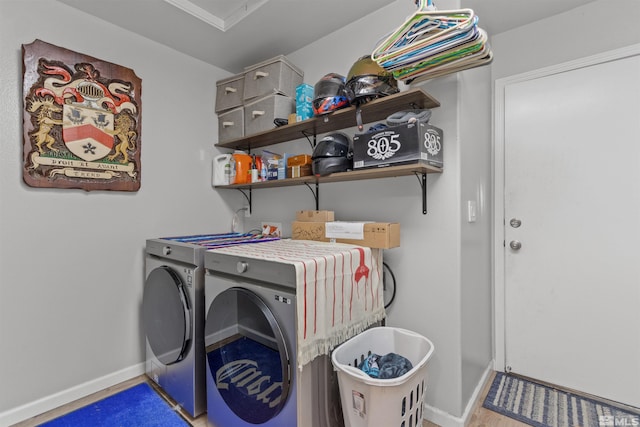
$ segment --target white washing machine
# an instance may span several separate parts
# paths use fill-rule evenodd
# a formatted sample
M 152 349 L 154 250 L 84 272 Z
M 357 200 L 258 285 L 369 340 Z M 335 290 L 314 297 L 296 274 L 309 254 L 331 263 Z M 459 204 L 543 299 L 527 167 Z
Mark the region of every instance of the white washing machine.
M 205 251 L 210 248 L 263 241 L 274 239 L 245 233 L 227 233 L 150 239 L 146 241 L 145 272 L 145 282 L 143 298 L 143 322 L 146 339 L 146 373 L 156 383 L 191 416 L 195 418 L 205 412 L 206 408 L 204 329 L 204 273 L 203 256 Z
M 205 252 L 205 306 L 206 312 L 205 331 L 207 407 L 208 425 L 215 427 L 248 427 L 257 425 L 267 427 L 336 427 L 344 425 L 337 379 L 328 356 L 317 357 L 300 372 L 296 362 L 296 274 L 294 265 L 226 254 L 214 250 Z

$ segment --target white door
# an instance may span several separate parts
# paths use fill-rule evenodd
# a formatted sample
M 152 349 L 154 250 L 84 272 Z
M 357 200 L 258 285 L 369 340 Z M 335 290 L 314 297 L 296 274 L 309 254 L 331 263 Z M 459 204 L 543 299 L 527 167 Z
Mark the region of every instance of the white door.
M 504 110 L 504 226 L 505 368 L 515 373 L 640 407 L 640 56 L 633 56 L 510 84 L 505 87 Z

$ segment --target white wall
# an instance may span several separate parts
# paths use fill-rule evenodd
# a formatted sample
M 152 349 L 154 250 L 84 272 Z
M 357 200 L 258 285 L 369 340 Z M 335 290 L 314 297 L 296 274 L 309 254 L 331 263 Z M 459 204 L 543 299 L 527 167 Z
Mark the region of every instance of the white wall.
M 640 32 L 637 27 L 640 20 L 640 3 L 636 0 L 599 0 L 565 13 L 491 37 L 491 43 L 495 58 L 492 67 L 492 81 L 554 66 L 583 58 L 634 45 L 640 44 Z M 496 284 L 496 334 L 494 338 L 497 350 L 496 357 L 497 369 L 504 369 L 504 302 L 498 299 L 505 296 L 499 280 Z M 617 18 L 608 25 L 603 25 L 603 15 L 607 13 L 612 13 Z M 501 159 L 496 156 L 496 170 L 504 170 L 504 165 L 500 166 Z M 496 253 L 502 253 L 501 242 L 495 242 Z M 501 227 L 502 217 L 496 216 L 496 228 Z M 502 267 L 501 259 L 496 257 L 495 262 L 498 269 Z M 496 206 L 500 207 L 503 202 L 497 201 Z M 501 183 L 503 179 L 499 177 L 495 180 Z
M 426 401 L 429 406 L 457 418 L 461 416 L 482 374 L 491 360 L 490 204 L 490 72 L 488 67 L 481 71 L 470 71 L 429 81 L 419 86 L 439 100 L 442 106 L 434 109 L 431 123 L 444 129 L 444 173 L 428 176 L 427 193 L 429 214 L 422 215 L 419 181 L 413 176 L 347 183 L 325 184 L 320 187 L 320 208 L 334 210 L 338 219 L 392 221 L 401 223 L 401 247 L 385 251 L 384 257 L 395 273 L 398 283 L 396 300 L 389 310 L 388 324 L 413 330 L 426 336 L 433 341 L 436 349 L 430 368 Z M 328 72 L 348 73 L 350 67 L 358 57 L 372 51 L 379 40 L 402 23 L 415 9 L 411 2 L 400 0 L 288 56 L 295 64 L 301 64 L 305 71 L 305 81 L 312 84 Z M 479 210 L 477 223 L 465 225 L 466 214 L 462 212 L 463 201 L 473 199 L 480 203 L 482 196 L 485 209 Z M 313 208 L 313 200 L 305 188 L 293 200 L 302 197 L 307 209 Z M 457 8 L 458 1 L 438 1 L 439 9 Z M 294 214 L 281 209 L 277 213 L 291 219 Z M 254 192 L 254 200 L 263 197 L 260 192 Z M 266 204 L 258 204 L 255 209 L 267 209 Z M 293 193 L 287 188 L 279 197 Z M 275 197 L 270 189 L 268 197 Z
M 565 13 L 540 21 L 491 37 L 491 43 L 495 58 L 492 68 L 493 80 L 562 63 L 637 43 L 640 39 L 638 24 L 640 20 L 640 2 L 636 0 L 599 0 Z
M 461 404 L 460 411 L 464 411 L 467 404 L 486 370 L 493 354 L 491 317 L 492 313 L 491 248 L 492 200 L 491 177 L 491 67 L 484 66 L 459 73 L 460 97 L 458 104 L 460 125 L 460 154 L 461 186 L 460 190 L 461 264 L 461 293 L 462 345 Z M 469 222 L 468 202 L 475 203 L 476 218 L 474 222 Z
M 385 259 L 393 268 L 398 280 L 398 297 L 388 312 L 390 325 L 408 328 L 427 336 L 435 343 L 436 351 L 430 366 L 427 403 L 445 425 L 461 425 L 472 396 L 492 357 L 491 314 L 491 254 L 492 188 L 491 85 L 496 78 L 526 71 L 639 42 L 640 34 L 637 30 L 640 3 L 635 0 L 615 0 L 616 11 L 622 11 L 615 29 L 602 23 L 602 11 L 611 10 L 611 2 L 602 0 L 570 12 L 490 38 L 495 60 L 488 66 L 429 81 L 419 85 L 441 102 L 441 106 L 433 111 L 432 123 L 444 129 L 444 174 L 429 175 L 428 188 L 429 213 L 424 217 L 421 212 L 420 187 L 414 176 L 347 183 L 325 184 L 320 187 L 320 209 L 336 210 L 337 219 L 395 221 L 402 223 L 401 247 L 385 251 Z M 387 32 L 395 29 L 414 10 L 411 2 L 399 1 L 287 56 L 305 70 L 305 82 L 312 84 L 329 71 L 346 74 L 357 57 L 372 50 L 378 40 Z M 254 216 L 249 222 L 275 218 L 291 222 L 294 208 L 314 209 L 312 196 L 306 188 L 287 188 L 254 192 Z M 477 203 L 477 222 L 468 224 L 466 206 L 469 199 Z M 440 0 L 438 9 L 455 9 L 468 1 Z M 282 150 L 309 148 L 305 139 L 290 145 L 283 145 Z M 291 207 L 276 202 L 287 200 Z
M 215 81 L 228 76 L 226 72 L 135 35 L 51 0 L 1 0 L 0 5 L 0 175 L 0 426 L 28 413 L 19 407 L 44 399 L 33 408 L 48 409 L 47 405 L 58 403 L 59 393 L 87 393 L 143 372 L 144 336 L 141 329 L 140 312 L 143 284 L 143 254 L 145 238 L 230 230 L 231 212 L 243 205 L 239 192 L 218 193 L 210 187 L 210 168 L 217 127 L 214 110 Z M 142 80 L 141 190 L 133 193 L 30 188 L 22 180 L 22 69 L 21 46 L 37 39 L 131 68 Z

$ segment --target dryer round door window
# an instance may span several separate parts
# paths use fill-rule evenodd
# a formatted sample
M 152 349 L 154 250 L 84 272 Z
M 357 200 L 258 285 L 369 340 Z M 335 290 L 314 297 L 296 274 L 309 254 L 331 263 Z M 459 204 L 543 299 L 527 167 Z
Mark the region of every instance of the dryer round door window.
M 272 312 L 261 298 L 247 289 L 234 287 L 221 292 L 211 304 L 206 317 L 205 340 L 207 347 L 207 362 L 215 387 L 226 404 L 237 416 L 248 423 L 261 424 L 277 416 L 285 404 L 289 396 L 290 382 L 290 357 L 282 331 Z
M 182 360 L 188 352 L 190 340 L 191 322 L 189 311 L 190 305 L 181 280 L 177 273 L 166 266 L 153 269 L 146 279 L 143 297 L 143 322 L 148 342 L 154 354 L 162 364 L 168 365 Z

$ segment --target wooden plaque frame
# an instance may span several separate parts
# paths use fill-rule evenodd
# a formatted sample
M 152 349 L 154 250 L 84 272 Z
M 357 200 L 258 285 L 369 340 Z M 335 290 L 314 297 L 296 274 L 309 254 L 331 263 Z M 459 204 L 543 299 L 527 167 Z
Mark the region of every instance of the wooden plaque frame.
M 141 79 L 130 69 L 46 43 L 36 39 L 32 44 L 22 45 L 23 61 L 23 92 L 24 98 L 23 121 L 23 179 L 30 187 L 38 187 L 92 190 L 136 191 L 140 188 L 141 163 Z

